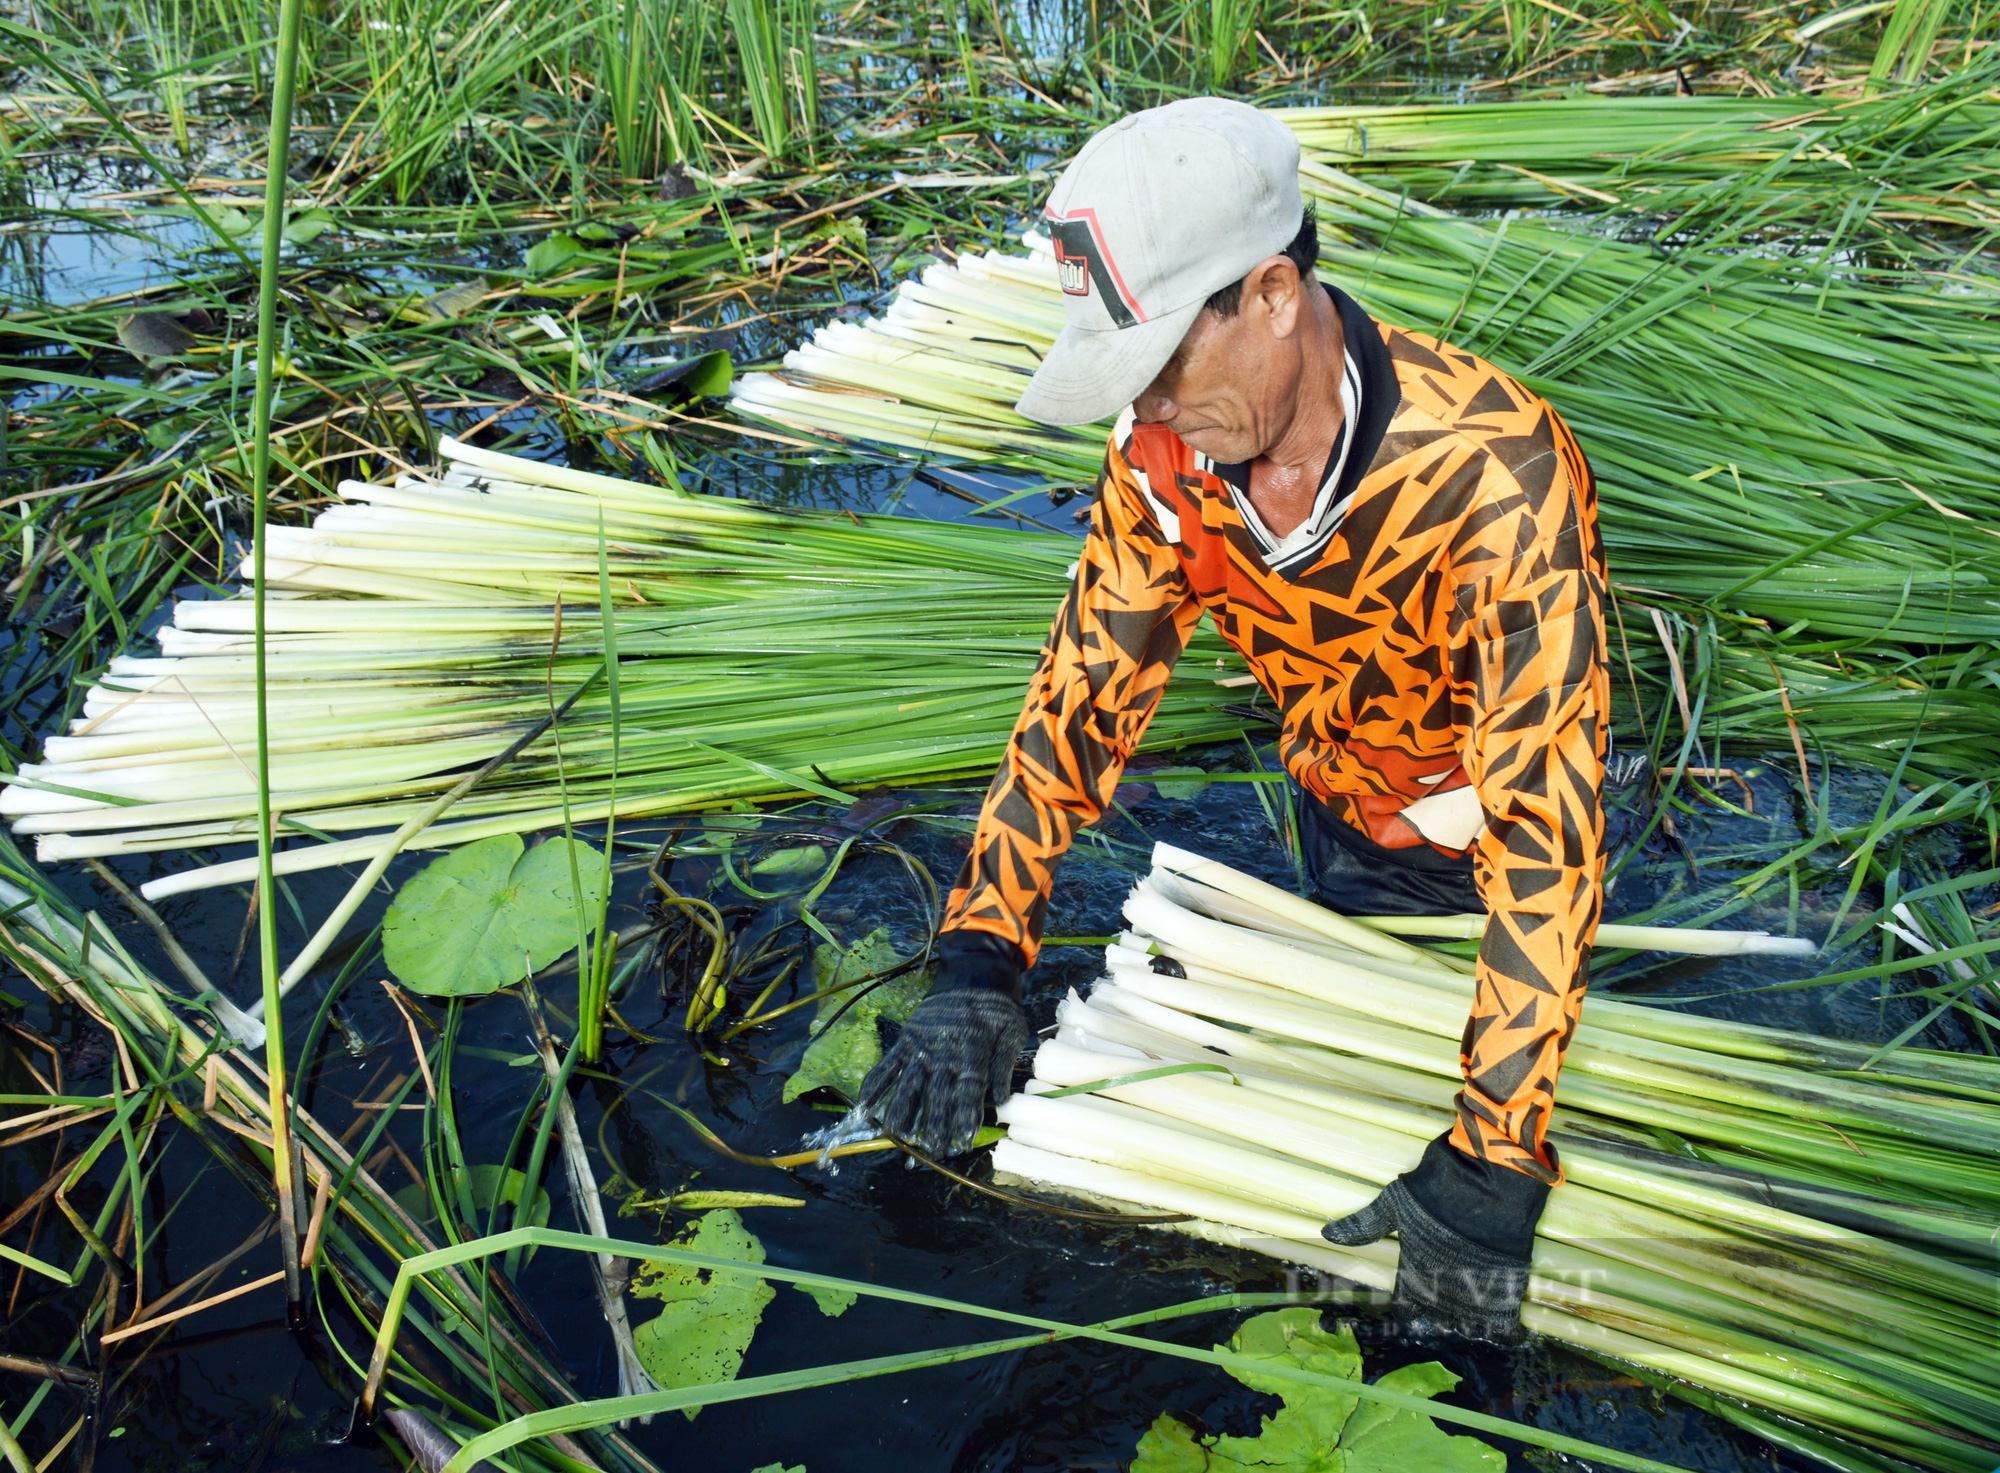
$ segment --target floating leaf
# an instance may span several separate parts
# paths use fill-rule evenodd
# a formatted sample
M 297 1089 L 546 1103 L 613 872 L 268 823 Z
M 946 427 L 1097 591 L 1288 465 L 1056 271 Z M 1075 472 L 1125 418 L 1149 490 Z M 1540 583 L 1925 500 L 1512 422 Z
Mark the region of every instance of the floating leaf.
M 197 344 L 194 334 L 175 317 L 163 312 L 142 312 L 120 319 L 116 329 L 117 340 L 134 356 L 148 363 L 178 358 Z
M 735 1378 L 765 1307 L 776 1292 L 761 1278 L 671 1263 L 642 1265 L 632 1281 L 633 1296 L 665 1301 L 663 1314 L 634 1328 L 633 1341 L 638 1359 L 662 1389 L 724 1382 Z M 673 1241 L 675 1245 L 696 1253 L 762 1264 L 765 1249 L 732 1209 L 707 1212 Z M 687 1408 L 685 1413 L 692 1421 L 700 1408 Z
M 914 972 L 868 989 L 858 998 L 843 992 L 820 1000 L 812 1029 L 815 1035 L 797 1069 L 784 1086 L 782 1096 L 787 1103 L 813 1087 L 832 1086 L 851 1098 L 858 1095 L 861 1081 L 882 1055 L 876 1019 L 883 1016 L 899 1023 L 909 1016 L 930 985 L 927 973 Z M 816 990 L 892 968 L 900 959 L 885 927 L 877 929 L 844 954 L 824 943 L 814 950 Z M 825 1023 L 845 1006 L 846 1010 L 829 1029 Z
M 755 1469 L 751 1473 L 807 1473 L 806 1465 L 798 1465 L 788 1468 L 778 1462 Z
M 386 913 L 383 936 L 384 957 L 394 974 L 415 991 L 434 996 L 473 996 L 491 993 L 566 955 L 577 944 L 577 927 L 571 856 L 585 888 L 584 909 L 593 920 L 601 912 L 605 880 L 602 856 L 586 844 L 555 838 L 526 851 L 519 835 L 501 835 L 471 843 L 434 861 L 402 886 Z
M 282 239 L 292 245 L 303 246 L 316 238 L 337 223 L 332 215 L 322 208 L 312 207 L 291 216 L 281 230 Z
M 525 269 L 532 275 L 547 275 L 584 249 L 583 244 L 575 236 L 565 232 L 556 232 L 538 242 L 527 251 L 524 260 Z
M 421 309 L 439 320 L 457 319 L 478 305 L 488 291 L 484 279 L 475 279 L 429 296 L 418 305 Z
M 204 423 L 193 416 L 174 416 L 154 421 L 146 425 L 143 436 L 147 443 L 155 449 L 164 451 L 175 446 L 194 429 L 198 428 Z
M 1429 1417 L 1334 1389 L 1314 1387 L 1251 1372 L 1231 1372 L 1248 1387 L 1282 1397 L 1285 1405 L 1275 1416 L 1265 1417 L 1259 1436 L 1200 1440 L 1172 1416 L 1163 1413 L 1140 1439 L 1130 1473 L 1218 1473 L 1254 1469 L 1261 1473 L 1504 1473 L 1506 1456 L 1472 1438 L 1444 1434 Z M 1350 1327 L 1343 1324 L 1333 1334 L 1322 1329 L 1317 1309 L 1298 1307 L 1257 1315 L 1241 1326 L 1226 1348 L 1239 1354 L 1353 1380 L 1361 1376 L 1362 1361 Z M 1382 1377 L 1378 1385 L 1426 1399 L 1456 1386 L 1458 1378 L 1437 1362 L 1402 1367 Z
M 251 214 L 229 205 L 209 206 L 207 213 L 218 229 L 232 238 L 241 238 L 256 230 L 261 222 L 261 215 Z
M 1160 796 L 1169 799 L 1190 799 L 1202 792 L 1209 784 L 1208 774 L 1202 769 L 1194 767 L 1165 767 L 1143 774 L 1143 780 L 1152 784 Z
M 774 875 L 783 876 L 815 874 L 825 867 L 827 860 L 826 850 L 817 845 L 809 844 L 775 850 L 759 859 L 750 868 L 750 874 L 763 876 Z
M 676 393 L 697 397 L 718 396 L 726 393 L 733 379 L 733 366 L 727 352 L 716 350 L 685 359 L 643 377 L 631 386 L 632 392 L 657 398 L 670 397 L 665 391 L 672 388 Z
M 868 234 L 862 222 L 854 219 L 844 219 L 826 223 L 815 230 L 810 238 L 836 240 L 851 247 L 856 253 L 865 255 L 868 244 Z
M 804 1207 L 806 1200 L 761 1192 L 721 1190 L 688 1190 L 669 1194 L 653 1195 L 635 1193 L 621 1206 L 621 1215 L 639 1211 L 697 1210 L 767 1206 L 782 1207 Z
M 794 1286 L 813 1299 L 823 1314 L 829 1317 L 838 1317 L 857 1302 L 858 1296 L 854 1290 L 833 1286 L 810 1285 L 801 1283 Z

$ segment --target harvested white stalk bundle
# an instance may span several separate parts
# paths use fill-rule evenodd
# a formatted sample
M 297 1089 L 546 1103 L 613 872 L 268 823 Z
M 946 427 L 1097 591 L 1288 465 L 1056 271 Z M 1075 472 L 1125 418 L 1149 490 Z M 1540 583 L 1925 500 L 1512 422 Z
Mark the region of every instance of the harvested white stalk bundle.
M 1867 1078 L 1868 1048 L 1596 997 L 1567 1054 L 1551 1131 L 1568 1176 L 1542 1216 L 1524 1324 L 1638 1373 L 1835 1467 L 1989 1473 L 2000 1437 L 2000 1285 L 1993 1246 L 2000 1233 L 2000 1108 L 1979 1094 L 2000 1089 L 2000 1061 L 1897 1049 Z M 1471 981 L 1461 963 L 1373 931 L 1207 860 L 1164 846 L 1125 906 L 1131 930 L 1105 950 L 1106 974 L 1087 999 L 1072 993 L 1036 1058 L 1034 1081 L 1001 1109 L 1010 1132 L 993 1157 L 999 1172 L 1140 1209 L 1192 1214 L 1191 1231 L 1384 1289 L 1394 1284 L 1394 1242 L 1342 1250 L 1319 1237 L 1321 1224 L 1363 1206 L 1451 1123 Z M 1130 1077 L 1176 1064 L 1192 1071 L 1136 1080 Z M 1102 1088 L 1056 1099 L 1048 1092 L 1096 1084 Z M 1701 950 L 1700 933 L 1678 933 L 1684 949 Z
M 992 771 L 1068 579 L 1076 543 L 1058 535 L 889 517 L 789 511 L 518 459 L 445 440 L 443 475 L 380 487 L 349 482 L 310 528 L 271 527 L 266 616 L 272 807 L 280 816 L 279 874 L 374 858 L 382 839 L 561 711 L 558 722 L 409 841 L 419 850 L 573 822 L 712 807 L 743 798 L 842 794 L 845 787 Z M 154 654 L 119 655 L 87 696 L 83 716 L 0 792 L 0 811 L 46 861 L 214 846 L 252 840 L 257 816 L 253 603 L 242 597 L 178 603 Z M 1210 632 L 1167 692 L 1147 744 L 1159 747 L 1238 734 L 1242 721 L 1222 710 L 1241 661 Z M 254 878 L 254 858 L 177 872 L 144 886 L 148 898 Z M 617 729 L 606 657 L 615 653 Z

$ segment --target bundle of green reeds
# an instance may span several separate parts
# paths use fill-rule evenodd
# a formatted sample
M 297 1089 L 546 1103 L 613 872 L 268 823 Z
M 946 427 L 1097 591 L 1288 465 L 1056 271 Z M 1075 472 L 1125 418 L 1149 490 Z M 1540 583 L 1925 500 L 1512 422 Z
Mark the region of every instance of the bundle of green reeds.
M 552 727 L 412 843 L 417 848 L 606 817 L 680 811 L 790 793 L 842 798 L 853 787 L 992 770 L 1068 579 L 1077 545 L 1063 537 L 890 517 L 787 511 L 540 464 L 445 441 L 442 478 L 343 487 L 344 500 L 306 529 L 271 528 L 267 615 L 272 800 L 281 829 L 306 841 L 276 856 L 280 874 L 372 857 L 380 839 L 331 836 L 400 825 L 560 711 Z M 252 600 L 181 601 L 155 655 L 115 659 L 69 734 L 48 738 L 42 762 L 22 767 L 0 804 L 46 860 L 201 847 L 255 838 L 257 806 Z M 1208 634 L 1163 702 L 1147 740 L 1163 746 L 1236 734 L 1242 721 L 1223 712 L 1238 659 Z M 254 861 L 230 861 L 152 881 L 151 898 L 254 875 Z
M 1632 215 L 1714 219 L 1749 210 L 1760 226 L 1843 232 L 1848 239 L 1909 244 L 1915 228 L 1945 226 L 1988 232 L 2000 224 L 2000 108 L 1993 99 L 2000 72 L 1990 64 L 1970 66 L 1927 86 L 1830 102 L 1810 97 L 1695 97 L 1553 98 L 1508 102 L 1273 109 L 1315 162 L 1400 188 L 1428 202 L 1478 208 L 1543 207 L 1565 202 Z
M 2000 1443 L 2000 1361 L 1992 1347 L 1998 1278 L 1991 1243 L 2000 1226 L 2000 1060 L 1908 1049 L 1889 1051 L 1593 997 L 1568 1052 L 1551 1133 L 1568 1174 L 1542 1218 L 1525 1323 L 1840 1469 L 1988 1473 Z M 1399 941 L 1209 860 L 1163 845 L 1124 907 L 1130 929 L 1105 951 L 1106 972 L 1087 1000 L 1072 993 L 1036 1058 L 1034 1082 L 1001 1110 L 1010 1131 L 993 1163 L 1014 1176 L 1197 1219 L 1187 1229 L 1386 1289 L 1395 1277 L 1394 1243 L 1339 1250 L 1319 1237 L 1323 1222 L 1358 1209 L 1450 1125 L 1471 982 L 1466 962 Z
M 1983 644 L 2000 636 L 2000 538 L 1978 524 L 2000 517 L 2000 474 L 1983 447 L 2000 401 L 1988 364 L 2000 360 L 2000 286 L 1966 281 L 1943 293 L 1934 283 L 1900 276 L 1858 279 L 1796 263 L 1714 250 L 1675 257 L 1534 221 L 1470 222 L 1308 163 L 1303 182 L 1321 214 L 1323 267 L 1379 317 L 1483 353 L 1553 400 L 1578 433 L 1602 480 L 1603 524 L 1615 577 L 1695 602 L 1720 601 L 1775 623 L 1862 642 Z M 1011 403 L 1061 321 L 1047 242 L 1032 237 L 1025 257 L 984 256 L 927 269 L 876 322 L 823 329 L 775 374 L 747 375 L 734 392 L 739 408 L 791 426 L 955 458 L 1047 468 L 1058 445 L 1069 476 L 1095 472 L 1102 432 L 1061 436 L 1025 426 Z

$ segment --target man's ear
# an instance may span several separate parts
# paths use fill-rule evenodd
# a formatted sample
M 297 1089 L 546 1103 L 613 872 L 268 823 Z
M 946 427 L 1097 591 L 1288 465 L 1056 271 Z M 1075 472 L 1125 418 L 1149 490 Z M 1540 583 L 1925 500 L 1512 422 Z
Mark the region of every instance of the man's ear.
M 1273 337 L 1284 339 L 1290 337 L 1297 328 L 1302 307 L 1301 280 L 1296 266 L 1287 255 L 1275 255 L 1255 265 L 1243 280 L 1244 303 L 1257 302 L 1268 320 Z

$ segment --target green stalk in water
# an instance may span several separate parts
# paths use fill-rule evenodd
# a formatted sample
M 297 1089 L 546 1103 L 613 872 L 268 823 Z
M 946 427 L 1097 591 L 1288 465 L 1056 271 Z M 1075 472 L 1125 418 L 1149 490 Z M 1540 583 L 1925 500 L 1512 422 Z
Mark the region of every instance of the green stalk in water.
M 300 1271 L 299 1200 L 291 1133 L 277 940 L 270 755 L 271 733 L 267 695 L 268 662 L 265 624 L 271 430 L 278 341 L 277 319 L 290 135 L 303 0 L 280 0 L 260 269 L 252 445 L 253 511 L 253 586 L 255 662 L 255 780 L 257 804 L 257 877 L 259 953 L 263 988 L 266 1066 L 269 1083 L 274 1182 L 289 1316 L 296 1322 L 300 1314 L 303 1288 Z

